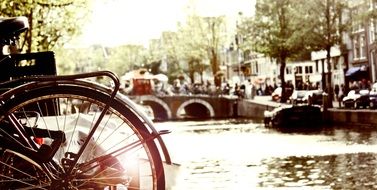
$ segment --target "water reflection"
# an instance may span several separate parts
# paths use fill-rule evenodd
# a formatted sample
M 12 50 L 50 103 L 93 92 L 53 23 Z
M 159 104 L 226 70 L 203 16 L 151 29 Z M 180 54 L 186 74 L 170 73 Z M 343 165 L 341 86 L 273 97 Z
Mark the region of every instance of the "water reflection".
M 157 128 L 162 129 L 171 129 L 172 133 L 164 137 L 173 160 L 181 165 L 181 171 L 177 178 L 177 184 L 172 189 L 182 190 L 189 189 L 295 189 L 370 189 L 377 188 L 376 170 L 377 156 L 377 130 L 372 127 L 359 126 L 322 128 L 322 130 L 308 133 L 299 132 L 293 133 L 283 133 L 273 129 L 265 128 L 259 121 L 239 120 L 219 120 L 221 121 L 172 122 L 158 123 Z
M 346 154 L 323 156 L 290 157 L 280 158 L 273 158 L 263 159 L 260 166 L 265 170 L 258 174 L 259 181 L 259 186 L 264 187 L 321 187 L 327 189 L 373 189 L 377 188 L 376 170 L 377 158 L 376 160 L 377 155 L 369 153 L 356 153 L 354 154 Z

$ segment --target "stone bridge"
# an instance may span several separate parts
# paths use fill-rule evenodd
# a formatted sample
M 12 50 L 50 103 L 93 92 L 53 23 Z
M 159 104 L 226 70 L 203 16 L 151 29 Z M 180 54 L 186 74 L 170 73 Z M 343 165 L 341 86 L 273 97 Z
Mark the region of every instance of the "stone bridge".
M 237 98 L 228 96 L 219 96 L 197 95 L 185 95 L 163 96 L 145 95 L 140 96 L 130 96 L 131 99 L 137 103 L 149 106 L 153 110 L 154 118 L 161 121 L 167 120 L 171 120 L 188 119 L 186 118 L 195 119 L 222 118 L 232 117 L 237 116 Z

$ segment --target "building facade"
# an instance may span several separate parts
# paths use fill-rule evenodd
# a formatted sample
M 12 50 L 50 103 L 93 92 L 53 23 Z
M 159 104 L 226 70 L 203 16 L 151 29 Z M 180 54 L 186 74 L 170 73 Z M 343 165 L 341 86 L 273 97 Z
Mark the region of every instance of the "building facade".
M 350 14 L 352 19 L 351 30 L 346 38 L 349 37 L 348 46 L 348 54 L 349 64 L 346 73 L 345 72 L 346 79 L 349 83 L 353 81 L 364 80 L 376 82 L 377 78 L 376 56 L 377 48 L 377 18 L 373 18 L 373 16 L 367 13 L 371 13 L 377 10 L 377 0 L 364 0 L 362 1 L 350 1 Z
M 342 33 L 342 43 L 331 48 L 330 55 L 330 61 L 327 64 L 326 56 L 326 51 L 320 51 L 312 52 L 310 60 L 302 62 L 287 62 L 285 73 L 285 81 L 291 81 L 295 84 L 302 82 L 319 83 L 321 89 L 326 83 L 327 76 L 331 73 L 331 87 L 344 84 L 347 88 L 351 82 L 365 80 L 373 82 L 377 82 L 377 16 L 365 13 L 377 12 L 377 0 L 348 0 L 349 4 L 349 9 L 345 10 L 342 17 L 344 23 L 350 21 L 350 27 L 348 31 Z M 241 83 L 246 80 L 259 81 L 263 80 L 265 84 L 279 84 L 279 65 L 272 59 L 248 50 L 243 52 L 238 49 L 237 44 L 233 50 L 227 53 L 227 57 L 222 67 L 226 73 L 226 78 L 230 80 L 235 80 Z M 331 72 L 327 71 L 328 65 L 330 63 Z
M 339 46 L 335 46 L 330 49 L 330 59 L 329 63 L 326 61 L 327 53 L 325 50 L 317 51 L 311 53 L 311 61 L 314 62 L 315 67 L 315 71 L 314 72 L 316 75 L 316 82 L 319 82 L 322 89 L 323 89 L 326 82 L 326 79 L 329 73 L 328 70 L 328 64 L 329 64 L 331 64 L 331 68 L 332 82 L 331 86 L 333 87 L 336 85 L 340 85 L 345 83 L 345 72 L 347 69 L 347 62 L 346 62 L 342 53 Z

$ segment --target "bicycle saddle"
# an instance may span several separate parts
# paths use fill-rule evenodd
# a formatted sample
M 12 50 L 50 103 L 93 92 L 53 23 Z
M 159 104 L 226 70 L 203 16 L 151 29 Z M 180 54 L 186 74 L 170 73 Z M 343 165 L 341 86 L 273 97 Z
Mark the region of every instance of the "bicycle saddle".
M 4 38 L 3 39 L 12 37 L 17 36 L 24 31 L 29 28 L 29 24 L 27 18 L 25 17 L 19 16 L 21 17 L 14 17 L 4 18 L 0 18 L 0 38 Z

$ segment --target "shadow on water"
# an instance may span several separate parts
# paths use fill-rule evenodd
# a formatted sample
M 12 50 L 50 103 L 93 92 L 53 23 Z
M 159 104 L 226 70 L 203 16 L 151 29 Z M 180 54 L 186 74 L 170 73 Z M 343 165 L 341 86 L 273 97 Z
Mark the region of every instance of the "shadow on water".
M 322 125 L 307 125 L 303 124 L 299 125 L 295 124 L 295 125 L 286 126 L 274 127 L 269 127 L 279 132 L 284 133 L 292 133 L 309 134 L 319 134 L 323 132 L 326 128 L 326 126 Z
M 346 131 L 350 133 L 354 133 L 367 134 L 377 132 L 377 127 L 373 125 L 361 125 L 335 124 L 327 124 L 313 125 L 309 123 L 297 123 L 299 124 L 295 124 L 284 126 L 275 127 L 269 126 L 265 126 L 265 128 L 271 129 L 281 133 L 292 134 L 296 133 L 301 134 L 306 134 L 311 135 L 315 134 L 332 135 L 337 131 Z
M 377 163 L 377 155 L 372 153 L 356 153 L 354 154 L 346 154 L 323 156 L 288 157 L 280 158 L 269 158 L 261 160 L 261 167 L 265 169 L 259 175 L 259 187 L 323 187 L 327 189 L 377 189 L 377 173 L 376 169 Z

